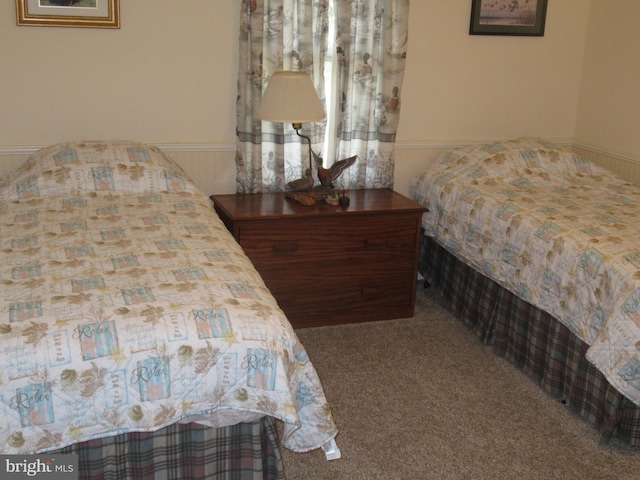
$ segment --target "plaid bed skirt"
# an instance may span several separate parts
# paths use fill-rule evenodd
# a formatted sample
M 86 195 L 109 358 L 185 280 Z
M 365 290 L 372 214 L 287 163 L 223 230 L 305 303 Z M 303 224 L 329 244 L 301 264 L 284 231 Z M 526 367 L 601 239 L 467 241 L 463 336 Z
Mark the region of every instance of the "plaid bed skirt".
M 484 343 L 491 346 L 496 354 L 506 358 L 529 375 L 547 392 L 566 403 L 573 412 L 593 425 L 599 430 L 601 442 L 606 443 L 612 438 L 616 438 L 619 442 L 636 447 L 640 447 L 640 408 L 612 387 L 601 372 L 585 359 L 588 346 L 552 316 L 519 298 L 461 261 L 429 237 L 423 237 L 421 248 L 419 271 L 441 296 L 452 311 Z
M 78 454 L 79 480 L 121 480 L 146 479 L 153 480 L 168 479 L 185 480 L 189 479 L 284 480 L 283 465 L 274 418 L 264 417 L 256 422 L 215 429 L 194 423 L 175 424 L 153 433 L 137 432 L 75 444 L 50 453 Z

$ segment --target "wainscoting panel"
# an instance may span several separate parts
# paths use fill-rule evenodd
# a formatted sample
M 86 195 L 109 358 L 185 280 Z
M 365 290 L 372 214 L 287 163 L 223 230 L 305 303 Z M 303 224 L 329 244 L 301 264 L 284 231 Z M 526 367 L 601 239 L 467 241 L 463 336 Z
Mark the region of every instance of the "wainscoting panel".
M 0 154 L 0 177 L 2 177 L 21 165 L 29 156 L 32 152 L 25 153 L 24 151 L 18 151 L 15 149 L 5 149 L 5 151 Z
M 448 150 L 462 145 L 431 145 L 424 143 L 415 144 L 403 143 L 397 143 L 395 149 L 394 190 L 403 195 L 412 198 L 410 185 L 413 177 L 427 170 L 432 163 L 443 153 Z
M 231 143 L 220 143 L 216 144 L 155 144 L 178 163 L 203 191 L 210 194 L 226 194 L 235 192 L 235 145 Z M 460 142 L 398 142 L 396 146 L 396 165 L 394 190 L 406 196 L 410 196 L 410 185 L 412 177 L 426 170 L 446 150 L 480 142 Z M 626 155 L 567 140 L 554 140 L 554 142 L 580 155 L 587 160 L 611 170 L 631 182 L 640 185 L 640 157 Z M 0 146 L 0 178 L 21 165 L 33 153 L 42 147 L 34 146 Z
M 235 193 L 235 144 L 156 144 L 159 148 L 180 165 L 185 171 L 205 193 L 214 194 Z M 35 146 L 17 146 L 13 147 L 0 147 L 0 178 L 22 164 L 33 153 L 43 147 Z
M 181 166 L 187 174 L 206 194 L 224 194 L 235 193 L 235 179 L 236 175 L 235 162 L 235 147 L 221 148 L 200 150 L 196 149 L 177 149 L 170 146 L 157 145 L 158 147 Z
M 410 187 L 411 179 L 416 175 L 429 169 L 430 165 L 444 152 L 451 149 L 478 143 L 477 141 L 463 142 L 448 143 L 426 142 L 413 143 L 401 142 L 397 143 L 395 152 L 396 162 L 394 189 L 405 196 L 411 196 Z M 640 157 L 622 154 L 561 139 L 550 139 L 556 144 L 576 153 L 584 158 L 613 172 L 625 179 L 640 186 Z
M 640 186 L 640 158 L 621 154 L 592 147 L 580 144 L 573 144 L 572 151 L 576 153 L 585 159 L 593 163 L 612 171 L 623 178 L 635 184 Z

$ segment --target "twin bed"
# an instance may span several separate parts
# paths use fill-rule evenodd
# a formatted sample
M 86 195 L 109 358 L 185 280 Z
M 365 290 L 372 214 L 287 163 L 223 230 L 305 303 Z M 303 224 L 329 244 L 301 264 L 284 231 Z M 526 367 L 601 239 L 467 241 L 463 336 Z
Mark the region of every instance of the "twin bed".
M 215 213 L 206 194 L 200 192 L 179 166 L 156 148 L 133 142 L 65 143 L 38 151 L 16 170 L 0 180 L 0 366 L 0 454 L 46 453 L 77 453 L 82 478 L 207 478 L 225 474 L 231 478 L 284 478 L 279 445 L 301 453 L 321 447 L 332 449 L 337 431 L 318 376 L 302 344 L 252 264 Z M 278 435 L 275 419 L 283 421 Z
M 614 437 L 624 444 L 640 447 L 640 188 L 544 140 L 526 139 L 468 147 L 447 152 L 430 168 L 412 180 L 412 196 L 430 210 L 423 217 L 424 238 L 419 269 L 431 285 L 438 290 L 455 313 L 481 339 L 533 377 L 545 390 L 565 402 L 571 410 L 598 427 L 603 443 Z

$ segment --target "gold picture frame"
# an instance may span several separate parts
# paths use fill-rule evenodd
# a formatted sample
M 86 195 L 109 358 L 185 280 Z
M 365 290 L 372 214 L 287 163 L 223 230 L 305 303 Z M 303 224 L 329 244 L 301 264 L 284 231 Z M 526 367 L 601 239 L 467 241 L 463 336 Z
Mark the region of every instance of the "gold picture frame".
M 67 1 L 45 0 L 16 0 L 16 10 L 17 26 L 46 26 L 69 27 L 100 28 L 120 28 L 119 0 L 73 0 Z

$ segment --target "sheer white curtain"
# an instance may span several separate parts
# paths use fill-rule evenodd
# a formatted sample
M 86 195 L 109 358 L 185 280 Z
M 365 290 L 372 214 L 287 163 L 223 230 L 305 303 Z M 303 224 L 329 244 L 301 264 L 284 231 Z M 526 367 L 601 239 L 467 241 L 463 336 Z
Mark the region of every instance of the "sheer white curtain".
M 401 106 L 400 97 L 405 62 L 408 27 L 409 0 L 241 0 L 241 12 L 237 112 L 236 190 L 240 193 L 253 193 L 265 191 L 284 191 L 287 182 L 303 177 L 307 162 L 304 147 L 290 125 L 261 122 L 253 117 L 271 75 L 278 70 L 301 70 L 310 74 L 321 100 L 325 100 L 325 75 L 332 80 L 338 108 L 327 108 L 327 113 L 336 112 L 336 125 L 327 133 L 336 149 L 325 154 L 325 167 L 340 159 L 358 155 L 358 161 L 338 178 L 339 188 L 375 188 L 392 187 L 394 163 L 393 149 Z M 303 133 L 311 137 L 314 152 L 321 152 L 325 134 L 326 121 L 303 125 Z M 324 72 L 328 49 L 335 42 L 336 52 L 330 72 Z M 335 38 L 329 38 L 329 24 L 335 21 Z M 336 16 L 330 17 L 330 3 Z

